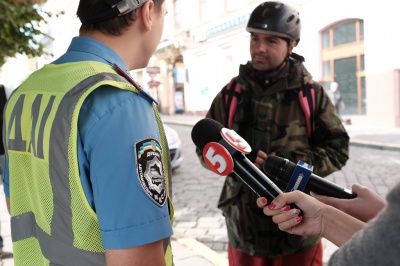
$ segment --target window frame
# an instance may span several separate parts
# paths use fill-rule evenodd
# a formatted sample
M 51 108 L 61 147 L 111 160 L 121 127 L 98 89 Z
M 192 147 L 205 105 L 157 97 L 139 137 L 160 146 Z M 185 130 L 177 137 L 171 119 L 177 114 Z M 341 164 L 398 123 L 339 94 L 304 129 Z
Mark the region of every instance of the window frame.
M 364 24 L 362 19 L 345 19 L 337 22 L 324 29 L 320 32 L 321 36 L 321 48 L 322 50 L 321 55 L 322 63 L 321 61 L 322 69 L 322 84 L 329 84 L 335 81 L 335 74 L 334 61 L 340 59 L 351 57 L 356 57 L 356 65 L 357 93 L 357 103 L 358 115 L 362 115 L 365 111 L 365 105 L 362 104 L 364 99 L 362 97 L 362 83 L 361 79 L 364 77 L 365 79 L 365 72 L 362 68 L 362 58 L 365 58 L 364 53 L 364 38 L 361 37 L 361 32 L 364 32 L 364 29 L 360 29 Z M 355 42 L 347 43 L 334 46 L 333 37 L 333 31 L 334 27 L 339 25 L 343 23 L 347 23 L 350 21 L 355 21 L 356 28 L 355 33 L 356 35 Z M 328 31 L 329 38 L 329 47 L 324 47 L 324 37 Z M 325 72 L 325 65 L 328 61 L 330 66 L 330 72 L 328 76 Z

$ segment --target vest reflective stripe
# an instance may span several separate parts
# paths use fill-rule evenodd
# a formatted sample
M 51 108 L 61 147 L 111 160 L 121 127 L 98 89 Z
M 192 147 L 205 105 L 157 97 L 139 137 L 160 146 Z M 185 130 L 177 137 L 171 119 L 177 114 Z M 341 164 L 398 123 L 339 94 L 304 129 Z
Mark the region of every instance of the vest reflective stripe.
M 38 239 L 44 256 L 51 262 L 50 265 L 74 265 L 78 266 L 97 265 L 105 265 L 104 257 L 104 253 L 100 253 L 88 252 L 83 250 L 77 249 L 70 245 L 65 244 L 56 240 L 47 234 L 38 226 L 36 224 L 35 218 L 33 213 L 29 212 L 16 217 L 11 217 L 11 230 L 13 242 L 19 241 L 30 237 L 34 237 Z
M 71 118 L 74 110 L 70 105 L 75 105 L 86 91 L 81 88 L 90 88 L 90 85 L 96 84 L 102 80 L 113 80 L 123 82 L 127 82 L 124 78 L 117 74 L 103 73 L 88 78 L 79 83 L 65 95 L 59 106 L 55 117 L 50 136 L 50 155 L 49 159 L 50 171 L 50 175 L 53 192 L 54 209 L 51 232 L 55 238 L 64 238 L 67 236 L 69 244 L 73 245 L 74 235 L 72 229 L 72 221 L 70 218 L 72 215 L 70 206 L 71 204 L 71 197 L 69 184 L 68 180 L 69 170 L 68 164 L 64 163 L 68 160 L 68 145 L 69 135 L 71 131 L 71 123 L 64 123 L 65 117 Z M 60 139 L 64 140 L 63 147 L 59 147 L 59 141 Z M 60 202 L 64 204 L 64 207 L 61 206 Z M 62 228 L 57 228 L 58 226 L 62 226 Z
M 137 92 L 136 88 L 129 84 L 125 78 L 113 72 L 112 68 L 101 63 L 91 62 L 95 69 L 99 68 L 107 72 L 86 76 L 82 75 L 83 80 L 67 91 L 59 101 L 52 124 L 50 132 L 50 139 L 48 155 L 50 185 L 53 193 L 53 209 L 50 235 L 38 226 L 33 212 L 28 212 L 12 217 L 11 222 L 13 243 L 32 237 L 38 239 L 42 254 L 50 261 L 50 265 L 105 265 L 104 249 L 92 251 L 74 247 L 75 236 L 73 229 L 73 215 L 71 185 L 76 188 L 76 184 L 71 183 L 70 176 L 70 171 L 79 171 L 77 163 L 70 158 L 77 158 L 76 144 L 77 124 L 77 119 L 81 105 L 85 97 L 96 88 L 103 85 L 109 85 Z M 17 114 L 15 110 L 22 112 L 22 108 L 14 108 L 20 104 L 24 104 L 25 90 L 16 95 L 19 99 L 10 108 L 14 107 L 9 117 L 10 121 L 8 127 L 10 131 L 13 115 L 18 120 L 23 114 Z M 5 131 L 5 135 L 9 140 L 7 150 L 21 151 L 26 146 L 21 137 L 15 137 L 19 141 L 14 141 L 7 136 Z M 39 112 L 42 96 L 33 90 L 35 98 L 32 105 L 32 115 Z M 36 126 L 37 117 L 32 116 L 33 125 L 31 131 L 43 136 L 44 125 L 40 124 Z M 39 149 L 44 145 L 32 143 L 32 151 L 28 151 L 40 158 L 44 158 Z M 54 99 L 50 99 L 41 117 L 49 115 Z M 171 255 L 170 241 L 168 237 L 164 242 L 164 251 Z M 157 119 L 162 141 L 166 144 L 165 136 L 159 119 Z M 163 159 L 168 157 L 168 147 L 163 144 Z M 168 197 L 170 212 L 171 224 L 173 219 L 173 207 Z M 171 175 L 169 166 L 164 166 L 170 171 L 166 172 L 167 184 Z M 94 239 L 94 241 L 101 241 L 101 239 Z M 158 118 L 158 112 L 154 116 Z M 153 103 L 153 110 L 156 110 Z

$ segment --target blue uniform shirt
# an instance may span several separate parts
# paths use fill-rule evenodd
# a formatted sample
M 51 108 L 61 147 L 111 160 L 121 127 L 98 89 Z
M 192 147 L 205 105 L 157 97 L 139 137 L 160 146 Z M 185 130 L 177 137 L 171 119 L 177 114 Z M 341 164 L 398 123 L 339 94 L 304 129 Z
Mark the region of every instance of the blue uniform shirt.
M 100 226 L 103 244 L 105 249 L 121 249 L 150 243 L 172 236 L 172 231 L 167 202 L 161 207 L 145 192 L 139 181 L 136 168 L 137 158 L 135 151 L 135 144 L 147 139 L 157 139 L 160 143 L 160 136 L 152 107 L 147 98 L 142 95 L 108 86 L 104 86 L 91 93 L 86 99 L 81 108 L 78 123 L 78 138 L 77 142 L 79 165 L 82 184 L 88 201 L 97 214 Z M 88 37 L 75 37 L 66 53 L 56 60 L 53 64 L 82 61 L 97 61 L 112 65 L 114 63 L 127 72 L 127 67 L 117 53 L 104 44 Z M 4 193 L 9 197 L 9 176 L 8 165 L 6 162 L 4 178 Z

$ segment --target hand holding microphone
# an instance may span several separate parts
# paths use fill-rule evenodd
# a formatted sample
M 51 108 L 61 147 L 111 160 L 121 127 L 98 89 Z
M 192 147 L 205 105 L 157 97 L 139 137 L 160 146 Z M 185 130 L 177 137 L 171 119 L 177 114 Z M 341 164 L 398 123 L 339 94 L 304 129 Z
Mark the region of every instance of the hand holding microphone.
M 359 184 L 352 184 L 352 192 L 358 196 L 353 199 L 342 199 L 320 195 L 312 193 L 312 196 L 317 199 L 321 202 L 336 208 L 364 222 L 367 222 L 377 216 L 382 210 L 386 208 L 387 202 L 383 198 L 373 191 L 366 187 Z
M 270 202 L 283 192 L 259 169 L 243 154 L 250 153 L 251 148 L 246 141 L 233 131 L 223 127 L 219 122 L 211 119 L 205 118 L 196 123 L 192 130 L 191 136 L 194 143 L 203 153 L 204 160 L 210 169 L 214 172 L 219 175 L 225 176 L 233 172 L 249 187 L 259 196 L 264 197 Z
M 284 158 L 270 155 L 266 159 L 263 166 L 263 170 L 269 176 L 275 179 L 288 183 L 288 187 L 285 191 L 302 190 L 307 189 L 321 195 L 343 199 L 352 199 L 356 197 L 351 190 L 341 187 L 334 183 L 324 179 L 312 173 L 312 166 L 300 161 L 297 165 Z
M 267 206 L 258 199 L 257 204 L 263 211 L 266 216 L 271 216 L 274 223 L 278 224 L 280 230 L 285 231 L 291 234 L 302 235 L 306 236 L 313 235 L 317 235 L 327 239 L 339 247 L 349 240 L 357 231 L 361 230 L 364 226 L 363 222 L 333 207 L 327 205 L 308 195 L 298 190 L 281 194 L 274 200 L 273 204 Z M 302 211 L 302 216 L 299 216 L 296 210 L 284 211 L 281 209 L 288 204 L 296 204 Z

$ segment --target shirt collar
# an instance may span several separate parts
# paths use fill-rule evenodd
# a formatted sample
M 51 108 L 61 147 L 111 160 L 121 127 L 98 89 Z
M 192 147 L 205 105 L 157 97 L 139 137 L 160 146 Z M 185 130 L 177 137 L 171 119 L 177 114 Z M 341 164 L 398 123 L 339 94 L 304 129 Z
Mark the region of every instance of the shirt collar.
M 86 53 L 93 60 L 98 61 L 112 65 L 116 64 L 122 69 L 129 74 L 129 71 L 125 63 L 119 55 L 115 51 L 105 44 L 99 41 L 92 38 L 83 36 L 78 37 L 74 37 L 67 51 L 67 52 L 73 52 Z

